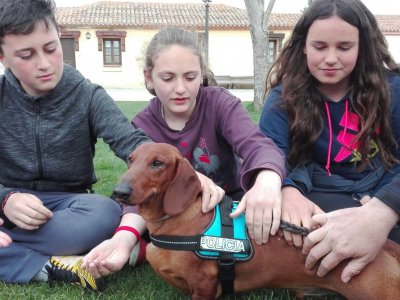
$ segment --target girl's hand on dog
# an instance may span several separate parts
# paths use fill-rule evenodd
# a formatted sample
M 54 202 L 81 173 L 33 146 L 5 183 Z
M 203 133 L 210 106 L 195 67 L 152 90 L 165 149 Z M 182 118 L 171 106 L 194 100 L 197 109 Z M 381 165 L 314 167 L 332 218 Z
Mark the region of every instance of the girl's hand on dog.
M 90 272 L 95 278 L 107 276 L 122 269 L 123 267 L 128 261 L 133 248 L 138 241 L 136 235 L 129 231 L 125 230 L 119 230 L 114 234 L 112 238 L 104 241 L 89 252 L 83 259 L 82 267 Z M 138 214 L 129 212 L 124 214 L 121 219 L 120 226 L 126 226 L 134 228 L 141 234 L 145 231 L 145 220 Z
M 244 196 L 241 200 L 236 210 L 230 215 L 233 219 L 245 211 L 246 213 L 246 222 L 250 237 L 259 245 L 263 243 L 267 243 L 270 234 L 275 235 L 279 228 L 281 215 L 281 204 L 282 200 L 281 189 L 281 178 L 277 173 L 271 170 L 261 170 L 258 174 L 255 182 L 253 186 Z
M 318 214 L 323 212 L 319 207 L 310 200 L 303 195 L 298 189 L 292 186 L 285 186 L 282 190 L 283 201 L 282 202 L 282 220 L 291 223 L 295 225 L 312 229 L 311 225 L 312 221 L 311 219 L 313 215 Z M 297 248 L 301 248 L 303 244 L 303 235 L 295 234 L 285 230 L 284 229 L 282 234 L 289 245 L 293 245 Z
M 3 211 L 6 217 L 14 224 L 18 227 L 22 229 L 29 230 L 35 230 L 45 223 L 52 217 L 53 213 L 43 205 L 42 201 L 34 195 L 26 193 L 15 193 L 10 195 L 5 206 Z
M 136 240 L 132 239 L 132 233 L 125 231 L 119 231 L 110 239 L 104 241 L 86 255 L 83 260 L 82 267 L 90 273 L 96 278 L 107 276 L 121 270 L 128 260 Z
M 225 192 L 222 188 L 217 185 L 209 178 L 203 174 L 196 171 L 196 173 L 201 183 L 202 191 L 202 212 L 205 213 L 211 210 L 221 201 L 225 194 Z

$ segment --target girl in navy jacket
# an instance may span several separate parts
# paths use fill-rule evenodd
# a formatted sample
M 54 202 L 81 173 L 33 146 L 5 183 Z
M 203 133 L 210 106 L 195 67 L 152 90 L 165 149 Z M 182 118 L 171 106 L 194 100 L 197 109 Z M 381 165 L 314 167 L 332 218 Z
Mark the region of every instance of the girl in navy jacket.
M 303 246 L 303 252 L 307 254 L 306 267 L 313 268 L 319 260 L 318 275 L 323 276 L 344 259 L 351 258 L 342 275 L 342 280 L 347 282 L 373 260 L 387 238 L 400 242 L 400 232 L 397 224 L 400 212 L 400 155 L 398 147 L 400 139 L 400 69 L 390 55 L 385 40 L 372 13 L 358 0 L 317 0 L 307 10 L 297 23 L 291 36 L 280 56 L 271 69 L 268 78 L 268 94 L 260 122 L 260 127 L 264 134 L 272 139 L 286 153 L 288 174 L 284 182 L 282 218 L 299 225 L 317 228 L 303 241 L 300 237 L 285 233 L 285 238 L 298 247 Z

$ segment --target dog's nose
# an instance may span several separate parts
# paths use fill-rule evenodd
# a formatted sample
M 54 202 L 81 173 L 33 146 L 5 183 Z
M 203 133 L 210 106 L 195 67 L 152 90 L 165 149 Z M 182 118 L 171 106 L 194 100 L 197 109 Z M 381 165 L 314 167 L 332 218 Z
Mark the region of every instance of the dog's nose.
M 129 184 L 129 182 L 121 182 L 117 184 L 113 190 L 113 192 L 111 198 L 117 201 L 124 202 L 128 202 L 128 200 L 132 192 L 132 190 Z

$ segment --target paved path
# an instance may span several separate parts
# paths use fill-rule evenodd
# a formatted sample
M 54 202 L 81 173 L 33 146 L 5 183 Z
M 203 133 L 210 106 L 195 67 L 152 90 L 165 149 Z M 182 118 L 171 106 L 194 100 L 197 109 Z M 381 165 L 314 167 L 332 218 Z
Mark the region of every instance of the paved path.
M 145 89 L 107 89 L 107 91 L 110 95 L 115 101 L 145 101 L 150 100 L 153 96 Z M 254 95 L 254 91 L 249 89 L 233 89 L 229 91 L 234 95 L 239 98 L 243 101 L 253 101 Z

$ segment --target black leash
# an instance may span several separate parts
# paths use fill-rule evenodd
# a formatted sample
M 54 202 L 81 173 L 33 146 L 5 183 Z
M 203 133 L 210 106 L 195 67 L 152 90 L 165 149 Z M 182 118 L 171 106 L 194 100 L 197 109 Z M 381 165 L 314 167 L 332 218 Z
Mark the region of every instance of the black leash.
M 281 220 L 280 223 L 280 228 L 287 231 L 291 232 L 295 234 L 299 234 L 305 236 L 307 236 L 312 230 L 306 227 L 297 226 L 297 225 Z

